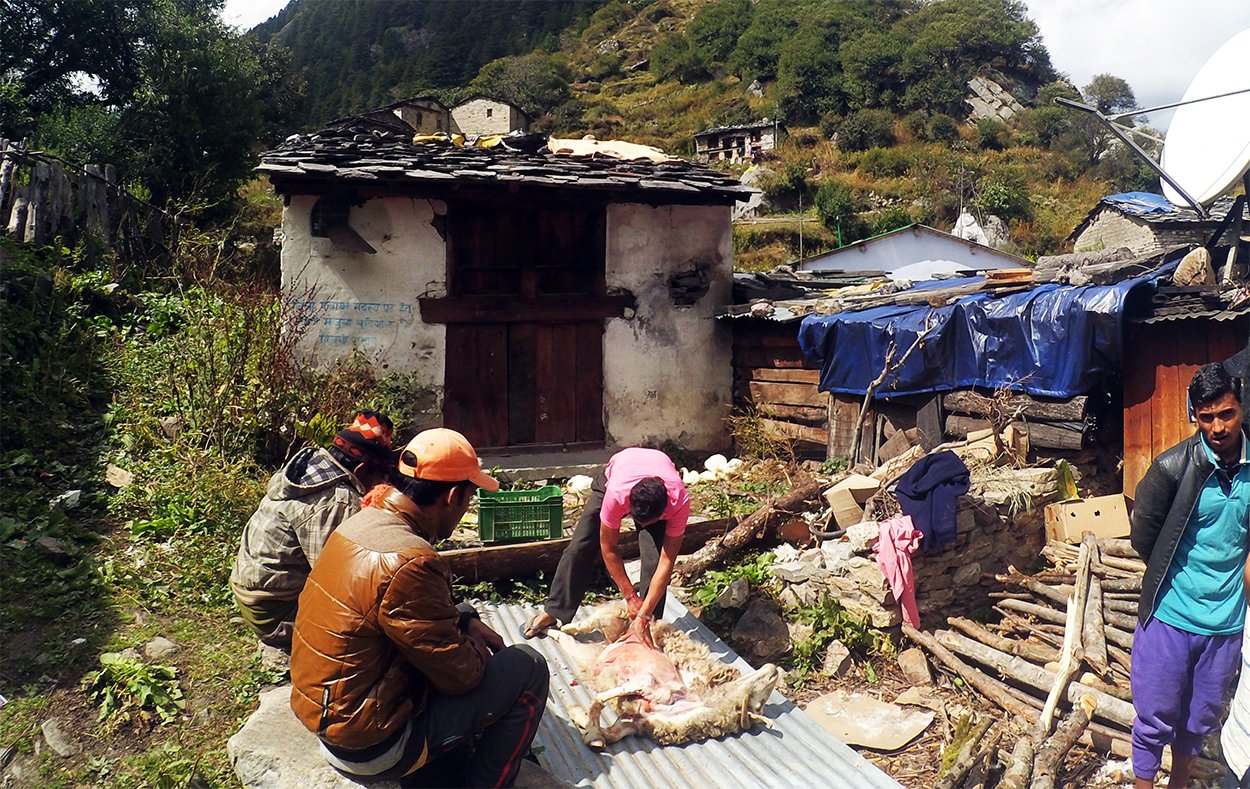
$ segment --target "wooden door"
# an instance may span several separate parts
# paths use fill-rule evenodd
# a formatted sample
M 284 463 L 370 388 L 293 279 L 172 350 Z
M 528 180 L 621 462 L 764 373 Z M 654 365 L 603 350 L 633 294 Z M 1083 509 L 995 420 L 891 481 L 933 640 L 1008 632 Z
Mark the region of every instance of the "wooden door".
M 479 447 L 601 445 L 603 441 L 603 318 L 619 312 L 618 299 L 604 298 L 604 264 L 603 207 L 514 203 L 464 202 L 448 207 L 449 297 L 436 304 L 422 301 L 423 318 L 447 322 L 447 353 L 444 398 L 444 424 L 460 431 Z
M 1197 426 L 1188 419 L 1187 389 L 1197 369 L 1208 362 L 1222 362 L 1246 346 L 1247 323 L 1245 319 L 1219 321 L 1197 318 L 1148 324 L 1131 324 L 1127 327 L 1124 349 L 1123 399 L 1124 429 L 1123 482 L 1125 495 L 1133 499 L 1136 487 L 1157 455 L 1194 433 Z

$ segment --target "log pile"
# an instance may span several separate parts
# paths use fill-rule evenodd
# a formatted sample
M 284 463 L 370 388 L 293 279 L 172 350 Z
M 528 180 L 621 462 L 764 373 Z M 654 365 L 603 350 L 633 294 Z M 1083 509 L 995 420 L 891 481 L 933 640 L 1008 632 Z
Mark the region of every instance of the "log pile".
M 995 577 L 1000 589 L 992 594 L 1000 623 L 986 626 L 957 616 L 946 619 L 950 628 L 929 634 L 904 626 L 904 633 L 944 667 L 1026 726 L 1030 734 L 1015 746 L 999 787 L 1054 787 L 1066 753 L 1077 742 L 1123 758 L 1131 755 L 1131 729 L 1134 717 L 1129 676 L 1138 598 L 1145 567 L 1127 540 L 1097 539 L 1087 531 L 1079 546 L 1051 541 L 1041 551 L 1051 566 L 1030 576 L 1012 567 Z M 1067 713 L 1057 728 L 1054 717 Z M 1165 770 L 1170 761 L 1165 751 Z
M 1088 447 L 1097 424 L 1089 408 L 1089 397 L 1082 395 L 1067 399 L 1037 398 L 1021 393 L 998 396 L 985 395 L 969 390 L 959 390 L 944 395 L 942 403 L 945 413 L 944 432 L 950 438 L 965 438 L 971 433 L 988 428 L 1001 430 L 1009 424 L 1028 436 L 1030 447 L 1072 452 Z

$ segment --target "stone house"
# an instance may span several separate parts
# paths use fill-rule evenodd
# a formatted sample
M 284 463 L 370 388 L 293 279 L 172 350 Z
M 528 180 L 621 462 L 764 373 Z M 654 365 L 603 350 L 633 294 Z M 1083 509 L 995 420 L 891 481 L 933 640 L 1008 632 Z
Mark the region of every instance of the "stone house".
M 506 101 L 483 95 L 475 95 L 464 100 L 450 110 L 450 131 L 468 135 L 495 135 L 506 134 L 515 130 L 528 131 L 530 119 L 520 108 Z
M 451 118 L 449 109 L 438 100 L 432 97 L 420 96 L 403 99 L 388 105 L 368 111 L 359 115 L 330 121 L 328 125 L 332 127 L 344 124 L 351 124 L 366 119 L 376 127 L 410 134 L 428 134 L 447 133 L 450 129 Z
M 595 448 L 673 442 L 691 449 L 723 449 L 727 442 L 723 420 L 731 399 L 730 329 L 712 319 L 717 306 L 729 300 L 732 271 L 731 205 L 749 191 L 731 178 L 679 160 L 659 162 L 550 154 L 541 138 L 526 152 L 500 144 L 488 149 L 412 143 L 411 134 L 360 117 L 309 136 L 296 136 L 263 155 L 260 167 L 283 198 L 281 288 L 297 313 L 298 351 L 320 364 L 360 351 L 376 362 L 380 374 L 399 373 L 425 400 L 404 420 L 421 427 L 441 424 L 460 429 L 480 448 Z
M 1231 209 L 1234 201 L 1232 197 L 1220 197 L 1208 208 L 1209 218 L 1203 219 L 1193 209 L 1173 206 L 1163 195 L 1140 192 L 1106 195 L 1073 231 L 1067 239 L 1075 252 L 1127 248 L 1140 255 L 1152 253 L 1183 245 L 1205 245 Z
M 724 161 L 737 161 L 751 158 L 776 147 L 783 129 L 780 123 L 766 119 L 758 122 L 739 125 L 710 128 L 695 135 L 696 156 L 701 162 Z

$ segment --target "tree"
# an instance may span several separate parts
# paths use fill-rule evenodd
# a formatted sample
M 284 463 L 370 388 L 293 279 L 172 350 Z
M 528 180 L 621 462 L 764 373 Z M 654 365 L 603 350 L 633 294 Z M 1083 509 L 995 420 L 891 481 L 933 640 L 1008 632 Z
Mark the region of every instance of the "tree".
M 687 83 L 704 79 L 709 75 L 710 64 L 704 55 L 691 42 L 685 35 L 674 33 L 659 41 L 651 51 L 649 70 L 661 79 L 675 79 L 680 82 Z
M 751 22 L 753 6 L 750 0 L 721 0 L 701 8 L 687 26 L 685 32 L 690 41 L 703 57 L 712 62 L 724 62 L 728 60 L 743 32 Z
M 812 122 L 829 113 L 839 113 L 845 110 L 841 73 L 836 47 L 828 41 L 826 31 L 813 27 L 800 31 L 781 46 L 777 70 L 777 92 L 780 111 L 787 121 L 794 123 Z
M 769 81 L 776 78 L 781 46 L 799 27 L 796 5 L 788 0 L 760 0 L 755 6 L 750 23 L 739 37 L 730 59 L 730 64 L 736 74 L 746 79 L 757 79 L 761 81 Z
M 1084 89 L 1083 94 L 1087 103 L 1095 107 L 1104 114 L 1112 114 L 1139 109 L 1133 90 L 1124 79 L 1105 73 L 1094 76 Z
M 870 31 L 859 36 L 846 39 L 842 42 L 840 56 L 848 105 L 851 110 L 876 107 L 895 109 L 900 105 L 906 87 L 899 67 L 902 61 L 905 42 L 887 31 Z
M 864 237 L 866 233 L 866 228 L 858 216 L 854 199 L 849 189 L 838 181 L 831 181 L 822 185 L 816 193 L 815 202 L 818 217 L 824 226 L 837 234 L 841 244 L 847 244 Z
M 954 114 L 959 113 L 966 82 L 979 71 L 991 71 L 1027 86 L 1035 86 L 1054 79 L 1055 75 L 1037 27 L 1027 16 L 1023 3 L 1016 0 L 941 0 L 924 5 L 892 28 L 892 34 L 907 42 L 899 68 L 907 86 L 903 99 L 904 109 L 926 109 Z
M 499 58 L 484 65 L 465 90 L 467 94 L 479 93 L 506 100 L 518 106 L 528 115 L 536 117 L 552 112 L 571 99 L 567 68 L 562 61 L 554 56 L 538 51 L 525 55 Z
M 280 53 L 246 43 L 219 20 L 220 0 L 25 0 L 25 8 L 3 16 L 5 38 L 21 42 L 16 48 L 0 47 L 0 78 L 17 87 L 23 112 L 0 118 L 0 131 L 9 136 L 33 135 L 48 148 L 80 162 L 93 161 L 114 163 L 124 181 L 141 184 L 158 204 L 192 196 L 211 203 L 231 195 L 240 182 L 250 176 L 256 143 L 286 122 L 299 88 L 283 71 Z

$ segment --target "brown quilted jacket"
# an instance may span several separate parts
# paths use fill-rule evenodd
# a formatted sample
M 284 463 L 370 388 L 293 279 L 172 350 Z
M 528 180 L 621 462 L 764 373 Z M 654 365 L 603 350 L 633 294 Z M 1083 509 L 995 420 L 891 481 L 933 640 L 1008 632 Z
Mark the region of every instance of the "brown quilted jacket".
M 368 508 L 349 518 L 329 537 L 300 597 L 291 654 L 292 708 L 306 727 L 331 745 L 344 749 L 362 749 L 381 743 L 423 710 L 430 687 L 447 694 L 460 695 L 479 685 L 489 653 L 473 639 L 466 638 L 458 627 L 459 614 L 452 599 L 450 567 L 422 535 L 432 532 L 410 518 L 382 509 Z

